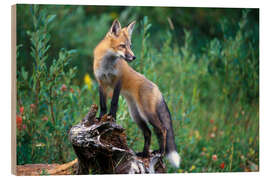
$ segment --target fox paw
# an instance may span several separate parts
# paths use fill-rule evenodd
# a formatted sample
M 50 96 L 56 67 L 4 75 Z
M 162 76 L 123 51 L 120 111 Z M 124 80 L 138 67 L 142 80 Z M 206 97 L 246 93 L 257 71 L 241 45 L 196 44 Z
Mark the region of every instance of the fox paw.
M 113 122 L 116 122 L 116 119 L 113 115 L 109 114 L 108 113 L 107 119 Z
M 155 150 L 151 153 L 155 155 L 157 154 L 161 154 L 159 155 L 164 156 L 165 154 L 164 150 L 162 153 L 161 150 Z

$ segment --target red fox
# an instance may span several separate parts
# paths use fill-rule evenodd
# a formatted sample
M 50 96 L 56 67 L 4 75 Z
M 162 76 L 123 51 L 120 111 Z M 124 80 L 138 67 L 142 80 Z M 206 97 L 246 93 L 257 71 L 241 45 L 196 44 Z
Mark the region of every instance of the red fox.
M 136 59 L 131 49 L 131 37 L 135 22 L 130 23 L 127 27 L 122 28 L 118 20 L 114 20 L 113 24 L 103 40 L 97 45 L 94 51 L 94 60 L 93 67 L 95 76 L 99 85 L 100 105 L 100 118 L 107 113 L 106 100 L 109 89 L 113 90 L 113 94 L 109 113 L 115 120 L 118 104 L 119 94 L 123 95 L 128 105 L 129 112 L 132 118 L 143 132 L 144 138 L 144 145 L 143 152 L 137 154 L 144 157 L 149 157 L 149 150 L 151 138 L 151 132 L 146 123 L 150 123 L 153 127 L 159 142 L 159 151 L 163 156 L 166 152 L 167 159 L 176 167 L 179 167 L 180 161 L 180 157 L 177 152 L 172 125 L 171 116 L 166 103 L 157 85 L 152 82 L 130 67 L 127 62 L 130 62 Z

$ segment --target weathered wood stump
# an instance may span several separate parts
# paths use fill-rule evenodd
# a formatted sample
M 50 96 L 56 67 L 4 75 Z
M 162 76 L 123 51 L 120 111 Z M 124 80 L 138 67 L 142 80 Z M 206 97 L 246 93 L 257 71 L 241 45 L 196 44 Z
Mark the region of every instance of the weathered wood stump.
M 78 164 L 77 159 L 76 159 L 72 161 L 64 164 L 33 164 L 17 165 L 16 168 L 16 175 L 21 176 L 30 176 L 49 175 L 69 175 L 74 174 L 74 172 L 77 168 Z
M 96 114 L 98 109 L 97 105 L 92 105 L 89 112 L 82 121 L 78 124 L 72 127 L 69 133 L 69 138 L 72 143 L 75 152 L 78 158 L 78 168 L 76 174 L 89 174 L 89 167 L 92 173 L 97 174 L 123 174 L 132 173 L 130 174 L 139 173 L 165 173 L 165 166 L 162 159 L 161 155 L 157 153 L 155 154 L 151 153 L 150 157 L 146 158 L 138 157 L 127 145 L 126 138 L 125 129 L 115 123 L 114 119 L 111 117 L 106 115 L 99 119 L 96 118 Z

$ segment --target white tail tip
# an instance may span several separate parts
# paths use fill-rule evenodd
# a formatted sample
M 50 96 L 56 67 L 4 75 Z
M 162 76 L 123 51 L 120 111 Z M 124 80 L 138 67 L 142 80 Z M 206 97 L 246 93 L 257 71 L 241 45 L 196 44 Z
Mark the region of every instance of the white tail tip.
M 176 151 L 173 151 L 167 154 L 167 158 L 172 165 L 177 168 L 179 167 L 181 159 L 179 155 Z

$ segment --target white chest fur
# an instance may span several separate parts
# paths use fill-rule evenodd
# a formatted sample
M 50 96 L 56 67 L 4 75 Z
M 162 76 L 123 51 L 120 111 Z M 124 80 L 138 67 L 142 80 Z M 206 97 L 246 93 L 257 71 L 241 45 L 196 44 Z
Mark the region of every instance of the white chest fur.
M 120 59 L 112 53 L 110 52 L 104 56 L 100 62 L 99 68 L 96 69 L 94 73 L 97 78 L 105 83 L 110 84 L 112 83 L 114 78 L 117 76 L 119 72 L 116 66 L 117 66 L 117 63 Z

